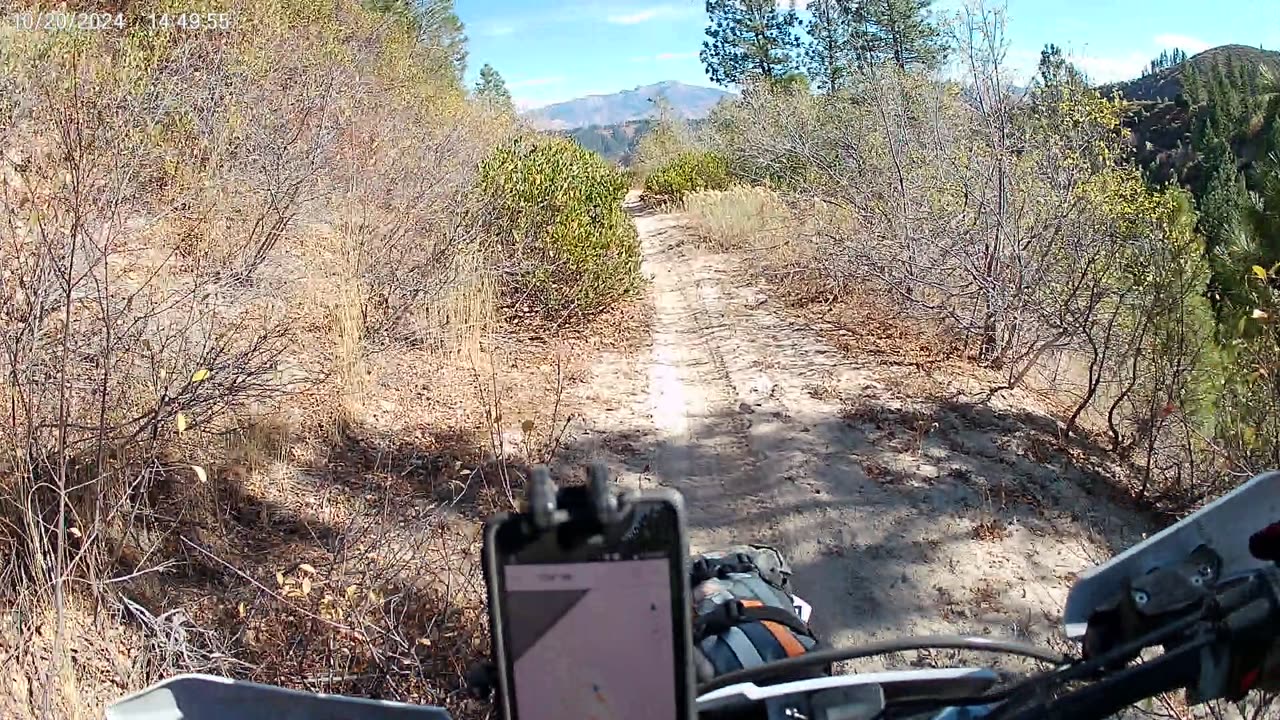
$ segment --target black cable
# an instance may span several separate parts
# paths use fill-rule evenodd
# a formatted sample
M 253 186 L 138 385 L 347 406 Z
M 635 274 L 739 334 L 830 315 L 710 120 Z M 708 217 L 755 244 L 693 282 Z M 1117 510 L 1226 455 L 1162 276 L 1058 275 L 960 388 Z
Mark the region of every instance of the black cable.
M 1189 630 L 1202 622 L 1202 613 L 1180 619 L 1174 623 L 1090 659 L 1080 661 L 1068 666 L 1029 676 L 1001 690 L 1004 700 L 1025 692 L 1029 697 L 1046 692 L 1048 687 L 1065 685 L 1070 682 L 1084 680 L 1116 662 L 1135 657 L 1142 649 L 1153 647 Z M 1003 706 L 991 715 L 992 720 L 998 720 L 1014 712 L 1023 712 L 1019 709 L 1032 700 L 1028 697 L 1010 701 L 1008 708 Z M 1184 642 L 1180 647 L 1190 645 L 1199 648 L 1203 643 L 1203 637 Z M 1157 663 L 1166 656 L 1163 654 L 1147 662 Z M 1121 674 L 1134 668 L 1120 669 Z
M 946 635 L 902 638 L 892 639 L 850 648 L 834 648 L 815 651 L 763 665 L 727 673 L 711 680 L 697 690 L 700 695 L 735 684 L 768 679 L 800 670 L 842 661 L 876 656 L 894 652 L 927 649 L 956 649 L 1017 655 L 1059 665 L 1074 662 L 1073 658 L 1020 642 L 980 637 Z
M 1193 685 L 1199 676 L 1202 648 L 1215 642 L 1214 638 L 1207 635 L 1149 661 L 1108 676 L 1095 682 L 1057 696 L 999 707 L 988 717 L 1006 720 L 1098 720 L 1111 717 L 1116 713 L 1136 703 L 1163 693 Z
M 1213 642 L 1211 637 L 1201 637 L 1181 645 L 1176 655 L 1167 653 L 1151 660 L 1144 672 L 1141 666 L 1127 668 L 1097 683 L 1054 697 L 1047 697 L 1038 702 L 1029 697 L 1003 704 L 988 717 L 994 720 L 1005 718 L 1039 717 L 1038 712 L 1069 705 L 1076 714 L 1056 715 L 1054 717 L 1108 717 L 1115 711 L 1110 704 L 1118 693 L 1113 691 L 1101 693 L 1101 697 L 1092 696 L 1101 685 L 1121 683 L 1142 673 L 1156 670 L 1158 675 L 1167 675 L 1163 680 L 1180 687 L 1187 681 L 1181 675 L 1186 656 Z M 1055 685 L 1062 685 L 1086 675 L 1109 663 L 1112 652 L 1091 661 L 1082 661 L 1057 669 L 1028 676 L 995 690 L 978 695 L 955 698 L 915 698 L 891 705 L 886 711 L 907 712 L 922 712 L 939 707 L 977 706 L 1004 703 L 1038 685 L 1040 693 Z M 1144 640 L 1156 640 L 1186 627 L 1182 622 L 1176 627 L 1149 634 Z M 1091 703 L 1096 703 L 1104 708 L 1099 714 L 1091 712 L 1094 708 Z M 1084 702 L 1078 707 L 1069 704 L 1078 696 Z M 1159 693 L 1141 693 L 1139 700 Z M 1116 654 L 1123 654 L 1131 648 L 1121 647 Z M 1133 700 L 1114 707 L 1131 705 Z M 1161 682 L 1156 677 L 1147 681 Z

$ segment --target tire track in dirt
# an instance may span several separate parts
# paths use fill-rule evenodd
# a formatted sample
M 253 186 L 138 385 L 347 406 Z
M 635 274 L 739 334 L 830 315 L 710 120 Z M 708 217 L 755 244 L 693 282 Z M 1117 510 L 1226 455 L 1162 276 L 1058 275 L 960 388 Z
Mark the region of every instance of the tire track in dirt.
M 678 217 L 644 210 L 633 196 L 628 203 L 640 233 L 654 314 L 650 352 L 604 358 L 589 378 L 588 425 L 574 443 L 583 454 L 610 460 L 627 485 L 675 487 L 686 497 L 694 549 L 746 542 L 776 543 L 793 562 L 797 590 L 811 602 L 822 629 L 839 645 L 904 634 L 976 632 L 1043 641 L 1057 638 L 1056 622 L 1072 576 L 1130 542 L 1144 529 L 1141 523 L 1086 490 L 1081 473 L 1068 464 L 1027 459 L 1032 428 L 1054 424 L 1030 397 L 1014 393 L 992 400 L 943 404 L 897 392 L 903 374 L 924 372 L 866 357 L 847 357 L 812 329 L 800 327 L 772 307 L 767 296 L 736 278 L 730 258 L 691 251 Z M 961 395 L 969 388 L 964 377 L 931 377 Z

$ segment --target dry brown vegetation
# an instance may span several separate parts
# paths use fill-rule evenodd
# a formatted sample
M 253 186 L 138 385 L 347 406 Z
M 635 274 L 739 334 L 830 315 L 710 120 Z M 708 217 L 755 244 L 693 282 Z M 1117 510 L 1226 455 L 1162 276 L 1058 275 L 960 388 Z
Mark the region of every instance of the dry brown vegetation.
M 303 688 L 442 704 L 468 715 L 461 673 L 488 648 L 478 558 L 478 519 L 511 503 L 522 479 L 519 462 L 553 455 L 575 409 L 559 401 L 587 358 L 581 337 L 519 334 L 502 320 L 503 298 L 490 199 L 476 188 L 482 159 L 516 130 L 510 117 L 475 109 L 461 93 L 455 59 L 441 44 L 419 41 L 434 20 L 368 11 L 360 2 L 210 2 L 237 18 L 230 33 L 150 30 L 138 19 L 152 4 L 129 4 L 129 31 L 93 33 L 0 32 L 0 344 L 6 421 L 0 425 L 0 656 L 6 659 L 0 714 L 5 717 L 100 717 L 104 703 L 170 674 L 204 671 Z
M 1236 397 L 1244 369 L 1212 340 L 1213 315 L 1204 291 L 1209 272 L 1186 196 L 1173 189 L 1150 190 L 1129 162 L 1117 105 L 1080 86 L 1042 85 L 1026 98 L 1009 93 L 1002 14 L 979 9 L 962 14 L 952 26 L 952 44 L 964 74 L 963 84 L 943 84 L 893 68 L 867 68 L 841 92 L 816 95 L 763 87 L 717 109 L 704 144 L 727 158 L 739 179 L 757 187 L 690 195 L 683 201 L 692 229 L 713 245 L 750 251 L 752 271 L 812 312 L 839 306 L 829 324 L 850 326 L 871 308 L 928 330 L 907 331 L 956 340 L 953 350 L 1001 376 L 1003 386 L 1043 390 L 1062 411 L 1063 436 L 1079 436 L 1108 450 L 1133 472 L 1119 480 L 1135 498 L 1173 514 L 1181 513 L 1252 473 L 1263 454 L 1258 417 L 1218 413 L 1217 408 L 1247 406 Z

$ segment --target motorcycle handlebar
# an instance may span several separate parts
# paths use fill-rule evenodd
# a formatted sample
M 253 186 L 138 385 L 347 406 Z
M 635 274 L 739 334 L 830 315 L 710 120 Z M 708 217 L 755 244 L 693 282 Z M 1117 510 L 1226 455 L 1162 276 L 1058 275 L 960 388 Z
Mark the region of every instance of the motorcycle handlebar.
M 1167 692 L 1186 688 L 1189 702 L 1195 704 L 1221 698 L 1238 701 L 1259 683 L 1266 668 L 1280 659 L 1280 569 L 1268 568 L 1233 582 L 1209 596 L 1195 613 L 1189 614 L 1144 637 L 1118 647 L 1105 654 L 1036 681 L 1028 681 L 1028 691 L 991 715 L 992 720 L 1031 720 L 1035 718 L 1106 718 L 1142 700 Z M 1115 660 L 1135 657 L 1135 651 L 1162 644 L 1166 650 L 1157 657 L 1133 666 L 1116 668 Z M 1057 695 L 1053 688 L 1093 673 L 1092 683 Z

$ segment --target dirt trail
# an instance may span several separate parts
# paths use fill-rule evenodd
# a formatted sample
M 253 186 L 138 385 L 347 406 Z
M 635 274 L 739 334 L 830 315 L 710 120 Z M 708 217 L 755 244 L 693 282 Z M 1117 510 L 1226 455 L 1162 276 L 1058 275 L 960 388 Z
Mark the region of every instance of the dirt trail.
M 611 459 L 625 483 L 677 487 L 688 503 L 694 549 L 744 542 L 766 542 L 781 547 L 794 565 L 797 590 L 812 604 L 821 627 L 838 645 L 909 633 L 976 632 L 1043 640 L 1053 637 L 1071 576 L 1133 541 L 1141 526 L 1085 489 L 1087 477 L 1063 459 L 1038 452 L 1036 438 L 1054 423 L 1029 397 L 1007 392 L 980 403 L 970 378 L 931 377 L 952 391 L 947 403 L 907 397 L 896 390 L 905 374 L 925 372 L 874 358 L 849 358 L 816 332 L 786 319 L 765 294 L 733 277 L 731 258 L 691 251 L 677 217 L 645 211 L 632 199 L 655 313 L 649 356 L 617 353 L 596 365 L 583 402 L 597 409 L 573 444 L 585 454 Z

